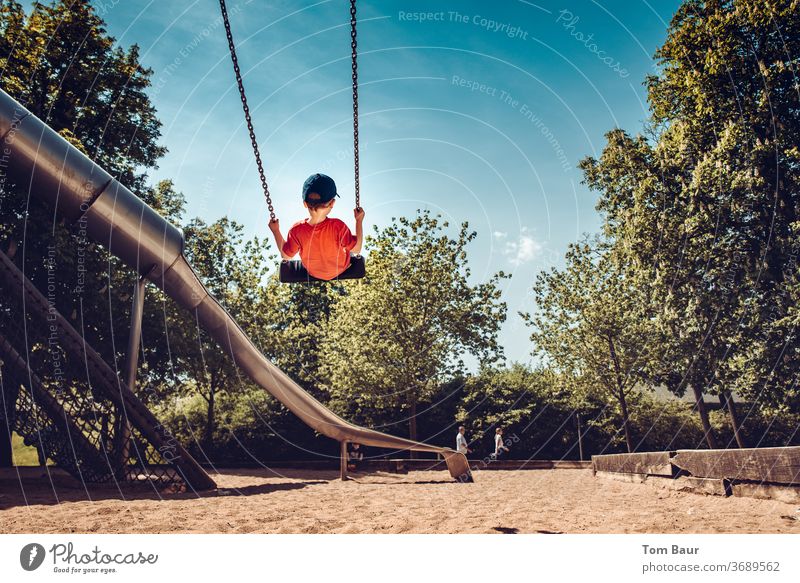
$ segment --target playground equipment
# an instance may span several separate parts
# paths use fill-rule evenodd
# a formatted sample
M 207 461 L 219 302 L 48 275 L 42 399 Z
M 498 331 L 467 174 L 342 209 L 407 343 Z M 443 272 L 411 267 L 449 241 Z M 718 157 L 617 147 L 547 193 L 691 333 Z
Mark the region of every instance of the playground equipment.
M 251 117 L 230 24 L 225 0 L 219 0 L 220 8 L 225 30 L 235 77 L 261 185 L 270 216 L 270 221 L 277 221 Z M 359 117 L 357 50 L 357 15 L 356 0 L 350 0 L 350 25 L 351 47 L 353 134 L 355 207 L 360 210 L 359 149 Z M 310 275 L 300 260 L 283 260 L 279 268 L 279 279 L 282 283 L 325 282 Z M 359 254 L 351 259 L 351 266 L 335 278 L 335 280 L 358 279 L 365 277 L 365 261 Z
M 0 331 L 0 377 L 6 405 L 0 416 L 32 445 L 83 482 L 138 481 L 145 479 L 162 483 L 182 483 L 195 490 L 214 489 L 215 483 L 183 447 L 158 421 L 134 393 L 52 304 L 22 273 L 5 253 L 0 253 L 0 308 L 5 316 Z
M 58 215 L 69 224 L 81 221 L 89 238 L 107 247 L 111 253 L 139 273 L 141 279 L 136 283 L 125 385 L 132 391 L 135 381 L 141 315 L 147 281 L 157 285 L 179 305 L 195 314 L 199 324 L 252 380 L 269 392 L 305 423 L 318 432 L 341 443 L 341 477 L 346 479 L 346 446 L 348 442 L 383 448 L 437 453 L 444 457 L 450 474 L 459 481 L 472 481 L 471 473 L 465 456 L 452 450 L 393 436 L 351 424 L 330 411 L 263 356 L 234 320 L 204 286 L 183 255 L 184 238 L 182 233 L 134 194 L 6 93 L 0 89 L 0 134 L 4 142 L 9 176 L 19 184 L 26 185 L 31 196 L 54 208 Z M 121 414 L 131 420 L 130 411 L 120 403 Z M 26 366 L 24 351 L 16 350 L 23 357 L 20 366 Z M 68 409 L 63 417 L 69 422 L 70 416 Z M 84 464 L 94 464 L 88 457 Z M 123 423 L 121 433 L 128 431 Z

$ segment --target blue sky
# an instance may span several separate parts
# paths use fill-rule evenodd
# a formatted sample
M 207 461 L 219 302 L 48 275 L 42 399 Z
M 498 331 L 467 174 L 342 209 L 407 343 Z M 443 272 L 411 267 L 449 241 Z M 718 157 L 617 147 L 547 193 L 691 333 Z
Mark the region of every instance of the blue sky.
M 479 236 L 469 249 L 473 280 L 482 281 L 500 269 L 513 275 L 502 284 L 510 315 L 500 336 L 508 359 L 530 361 L 529 334 L 516 312 L 534 309 L 529 289 L 538 271 L 561 264 L 566 245 L 600 226 L 593 195 L 581 183 L 578 161 L 603 149 L 604 133 L 618 126 L 636 134 L 647 116 L 643 79 L 653 71 L 652 54 L 662 42 L 677 1 L 549 2 L 359 1 L 361 188 L 368 229 L 421 207 L 441 214 L 454 224 L 467 220 Z M 140 45 L 142 62 L 153 70 L 151 96 L 164 126 L 161 142 L 170 150 L 152 177 L 173 179 L 188 201 L 188 214 L 212 221 L 226 214 L 244 225 L 247 236 L 267 236 L 267 214 L 241 111 L 216 0 L 137 1 L 97 0 L 94 4 L 121 46 Z M 264 1 L 227 0 L 253 118 L 277 212 L 284 229 L 302 217 L 299 192 L 305 177 L 320 170 L 335 177 L 342 197 L 333 213 L 352 224 L 353 188 L 348 6 L 345 0 Z

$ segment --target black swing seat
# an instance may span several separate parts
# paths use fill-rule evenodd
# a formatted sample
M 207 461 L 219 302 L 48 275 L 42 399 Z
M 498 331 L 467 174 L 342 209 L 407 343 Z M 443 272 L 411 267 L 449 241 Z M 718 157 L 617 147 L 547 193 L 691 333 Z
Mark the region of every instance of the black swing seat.
M 337 277 L 332 280 L 324 280 L 313 277 L 307 271 L 300 260 L 285 260 L 281 262 L 279 270 L 279 282 L 285 283 L 325 282 L 352 279 L 362 279 L 366 274 L 364 257 L 360 255 L 351 255 L 350 266 Z

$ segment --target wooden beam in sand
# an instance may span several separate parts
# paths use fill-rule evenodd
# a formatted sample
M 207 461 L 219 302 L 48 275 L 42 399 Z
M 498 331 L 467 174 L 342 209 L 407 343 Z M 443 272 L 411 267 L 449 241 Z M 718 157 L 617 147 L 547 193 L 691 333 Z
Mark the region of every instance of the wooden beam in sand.
M 598 455 L 592 456 L 592 465 L 594 472 L 605 472 L 626 473 L 675 477 L 677 472 L 671 461 L 673 452 L 648 452 L 642 453 Z
M 671 462 L 677 467 L 693 476 L 712 478 L 724 478 L 732 480 L 744 480 L 785 484 L 800 485 L 800 446 L 744 449 L 712 450 L 678 450 Z

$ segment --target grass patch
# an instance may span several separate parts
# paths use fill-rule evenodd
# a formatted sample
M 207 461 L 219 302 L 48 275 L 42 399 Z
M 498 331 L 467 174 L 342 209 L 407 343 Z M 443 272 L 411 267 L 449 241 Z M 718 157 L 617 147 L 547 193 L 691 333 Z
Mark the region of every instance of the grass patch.
M 21 436 L 16 433 L 12 433 L 12 450 L 13 462 L 15 466 L 38 466 L 39 464 L 38 455 L 35 447 L 25 445 Z

